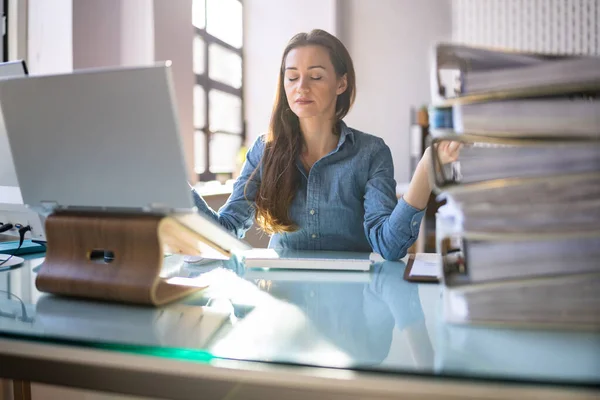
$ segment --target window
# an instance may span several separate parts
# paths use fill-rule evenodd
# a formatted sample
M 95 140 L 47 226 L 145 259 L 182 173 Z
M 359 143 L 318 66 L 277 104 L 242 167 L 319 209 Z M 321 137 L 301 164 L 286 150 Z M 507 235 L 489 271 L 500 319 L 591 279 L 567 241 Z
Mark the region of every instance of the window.
M 2 59 L 1 61 L 4 62 L 9 60 L 8 51 L 8 0 L 0 0 L 0 15 L 2 18 L 2 40 L 0 44 L 0 51 Z
M 237 160 L 240 149 L 245 140 L 245 126 L 243 118 L 243 76 L 242 71 L 243 59 L 242 54 L 243 38 L 242 9 L 243 5 L 241 0 L 193 0 L 192 13 L 192 23 L 195 29 L 195 36 L 193 42 L 193 68 L 196 79 L 196 83 L 193 90 L 194 120 L 195 131 L 194 138 L 194 165 L 201 181 L 213 180 L 218 175 L 232 176 L 237 167 Z

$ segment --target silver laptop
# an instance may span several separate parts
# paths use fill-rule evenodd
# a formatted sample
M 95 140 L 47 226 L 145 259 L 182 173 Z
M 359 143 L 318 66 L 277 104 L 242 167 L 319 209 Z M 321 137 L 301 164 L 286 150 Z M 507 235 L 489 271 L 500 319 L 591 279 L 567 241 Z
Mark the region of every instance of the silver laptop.
M 44 222 L 43 218 L 39 215 L 26 207 L 23 202 L 18 182 L 12 155 L 10 148 L 2 114 L 0 112 L 0 223 L 5 224 L 9 223 L 13 225 L 12 229 L 2 234 L 19 238 L 18 228 L 21 226 L 30 226 L 31 230 L 24 237 L 41 241 L 45 241 Z M 0 79 L 8 79 L 16 77 L 25 77 L 28 73 L 27 67 L 24 60 L 0 63 Z
M 1 112 L 0 114 L 0 203 L 6 203 L 17 204 L 22 203 L 21 195 L 19 190 L 17 178 L 5 128 Z M 0 63 L 0 79 L 16 77 L 22 77 L 27 75 L 27 68 L 24 61 L 12 61 L 10 62 Z
M 0 106 L 4 113 L 6 126 L 24 203 L 42 213 L 68 209 L 168 214 L 227 250 L 246 250 L 251 247 L 235 237 L 211 219 L 198 214 L 193 202 L 187 176 L 174 103 L 170 63 L 147 67 L 83 70 L 68 74 L 29 77 L 0 81 Z

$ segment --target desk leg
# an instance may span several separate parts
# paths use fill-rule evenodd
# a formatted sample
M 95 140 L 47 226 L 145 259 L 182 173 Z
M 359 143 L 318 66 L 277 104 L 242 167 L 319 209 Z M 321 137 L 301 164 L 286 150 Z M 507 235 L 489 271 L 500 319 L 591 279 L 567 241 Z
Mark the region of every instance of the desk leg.
M 13 380 L 13 400 L 31 400 L 31 386 L 29 381 Z

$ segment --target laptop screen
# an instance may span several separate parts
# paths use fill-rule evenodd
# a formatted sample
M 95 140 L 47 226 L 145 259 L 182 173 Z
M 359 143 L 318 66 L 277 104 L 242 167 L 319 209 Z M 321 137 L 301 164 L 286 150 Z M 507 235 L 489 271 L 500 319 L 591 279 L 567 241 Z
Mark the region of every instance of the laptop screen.
M 0 113 L 0 203 L 22 204 L 22 200 L 12 155 L 5 127 L 2 113 Z M 27 75 L 28 73 L 25 61 L 15 61 L 0 63 L 0 79 L 15 77 L 19 77 Z
M 24 203 L 33 208 L 50 209 L 54 207 L 75 209 L 120 210 L 143 212 L 147 210 L 166 210 L 191 211 L 194 207 L 182 151 L 169 65 L 81 70 L 68 74 L 48 75 L 0 81 L 0 100 Z

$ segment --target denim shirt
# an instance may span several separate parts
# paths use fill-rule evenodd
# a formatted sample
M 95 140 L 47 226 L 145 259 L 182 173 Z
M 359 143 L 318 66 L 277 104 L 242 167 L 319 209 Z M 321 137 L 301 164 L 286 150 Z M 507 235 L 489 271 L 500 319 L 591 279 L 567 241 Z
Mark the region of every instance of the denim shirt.
M 338 251 L 375 252 L 388 260 L 396 260 L 404 256 L 417 237 L 424 210 L 418 210 L 396 196 L 396 183 L 393 176 L 394 168 L 390 149 L 381 138 L 347 127 L 344 122 L 340 122 L 340 135 L 337 147 L 330 153 L 316 162 L 307 174 L 300 161 L 296 160 L 300 178 L 299 187 L 290 207 L 289 214 L 298 227 L 298 231 L 271 235 L 269 247 L 302 250 L 327 250 Z M 234 184 L 233 191 L 227 202 L 215 213 L 194 190 L 192 195 L 199 210 L 213 218 L 239 238 L 243 237 L 254 221 L 255 211 L 254 201 L 262 172 L 261 160 L 265 146 L 265 137 L 260 135 L 249 149 L 240 176 Z M 258 167 L 259 170 L 249 183 L 252 172 Z

